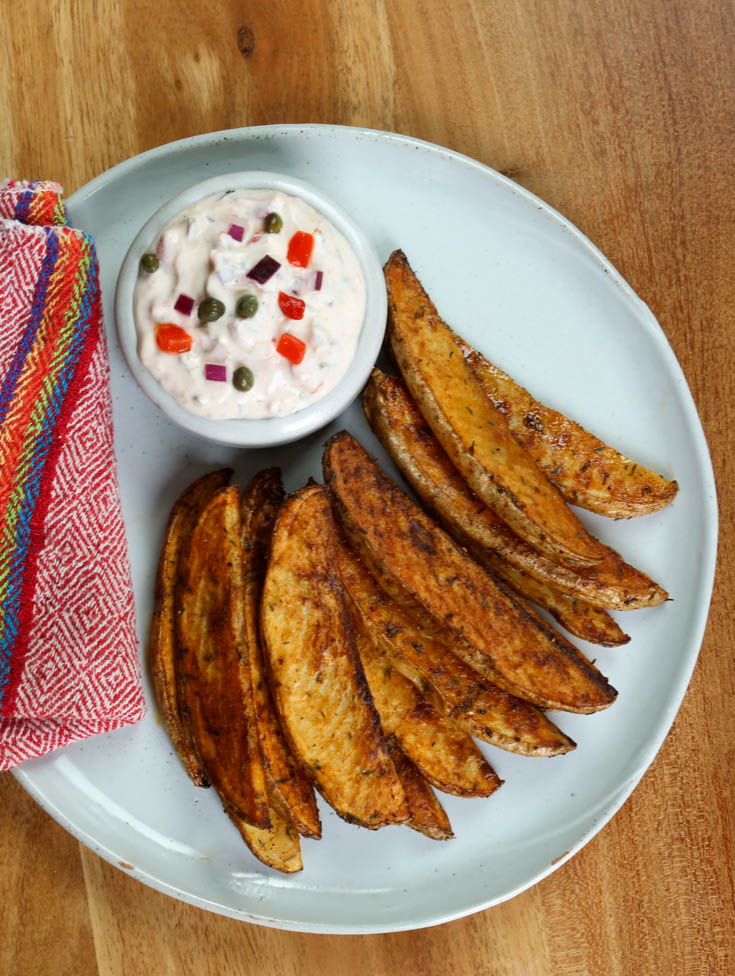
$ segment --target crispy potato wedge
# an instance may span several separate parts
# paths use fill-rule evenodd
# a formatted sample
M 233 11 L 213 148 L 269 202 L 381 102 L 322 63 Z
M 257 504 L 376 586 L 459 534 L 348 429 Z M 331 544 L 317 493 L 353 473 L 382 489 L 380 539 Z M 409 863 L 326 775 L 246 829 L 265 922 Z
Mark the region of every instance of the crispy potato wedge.
M 432 788 L 416 767 L 402 751 L 395 736 L 390 736 L 386 740 L 395 768 L 403 786 L 410 813 L 410 819 L 406 821 L 405 825 L 434 840 L 446 840 L 454 837 L 449 819 Z
M 232 474 L 231 469 L 222 469 L 205 475 L 186 488 L 173 507 L 167 523 L 157 570 L 154 597 L 154 608 L 150 638 L 151 663 L 154 691 L 163 723 L 176 752 L 193 783 L 200 788 L 209 786 L 195 751 L 184 730 L 177 695 L 176 662 L 178 651 L 175 618 L 175 595 L 180 553 L 186 545 L 192 529 L 204 507 L 213 494 L 227 484 Z
M 441 714 L 419 693 L 414 684 L 384 659 L 367 634 L 357 630 L 357 644 L 367 680 L 385 735 L 395 736 L 403 752 L 407 755 L 430 784 L 443 792 L 464 797 L 490 796 L 502 783 L 469 735 L 461 726 Z
M 260 828 L 250 825 L 231 808 L 227 813 L 250 850 L 260 861 L 275 870 L 288 874 L 297 873 L 303 869 L 299 835 L 294 825 L 278 811 L 276 807 L 271 806 L 269 810 L 271 825 L 267 828 Z
M 252 688 L 244 626 L 242 555 L 238 488 L 233 486 L 217 491 L 203 509 L 180 559 L 177 590 L 179 655 L 177 672 L 179 697 L 184 728 L 194 747 L 208 779 L 217 791 L 226 807 L 254 826 L 262 828 L 270 825 L 264 773 L 258 741 Z
M 465 483 L 426 423 L 402 381 L 375 370 L 363 396 L 363 404 L 367 418 L 373 430 L 410 486 L 428 509 L 435 514 L 449 532 L 478 559 L 500 576 L 512 583 L 506 568 L 508 564 L 558 591 L 593 607 L 626 610 L 658 605 L 667 599 L 667 593 L 643 573 L 628 564 L 611 548 L 605 547 L 605 560 L 593 569 L 573 569 L 554 562 L 520 538 L 491 510 L 484 505 Z
M 477 560 L 497 576 L 519 596 L 547 610 L 561 626 L 574 636 L 592 643 L 608 647 L 621 646 L 629 642 L 631 638 L 624 633 L 615 620 L 604 610 L 592 607 L 569 595 L 560 593 L 547 583 L 542 583 L 505 561 L 470 550 Z
M 601 674 L 573 645 L 502 590 L 450 537 L 399 490 L 354 438 L 345 431 L 334 435 L 326 445 L 323 462 L 332 501 L 348 540 L 382 588 L 390 596 L 420 616 L 427 615 L 454 636 L 453 651 L 498 686 L 541 707 L 586 713 L 608 707 L 618 694 Z
M 245 627 L 253 689 L 257 731 L 268 787 L 269 803 L 304 836 L 314 838 L 321 837 L 321 825 L 312 784 L 292 755 L 286 742 L 273 704 L 263 661 L 259 631 L 260 601 L 267 565 L 268 551 L 276 518 L 285 496 L 278 468 L 271 468 L 258 473 L 244 490 L 240 504 L 243 552 L 244 605 Z M 271 809 L 271 823 L 275 819 Z
M 335 529 L 325 486 L 309 486 L 286 499 L 275 525 L 261 605 L 261 633 L 274 701 L 290 749 L 324 797 L 342 818 L 373 829 L 407 820 L 410 816 L 402 787 L 382 737 L 381 728 L 359 660 L 337 565 Z
M 388 333 L 391 349 L 414 399 L 449 457 L 474 491 L 521 537 L 558 561 L 577 566 L 590 566 L 599 563 L 605 553 L 564 502 L 557 488 L 543 475 L 512 434 L 504 416 L 490 403 L 456 344 L 454 334 L 440 316 L 401 251 L 393 252 L 384 269 L 388 293 Z
M 458 722 L 473 736 L 505 750 L 529 756 L 553 756 L 565 753 L 575 748 L 575 743 L 555 726 L 538 708 L 481 679 L 479 674 L 452 653 L 449 642 L 425 626 L 414 622 L 407 612 L 383 593 L 371 575 L 355 554 L 343 542 L 339 549 L 339 561 L 342 578 L 362 627 L 385 662 L 413 681 L 421 693 L 446 715 Z
M 626 457 L 562 414 L 541 404 L 506 374 L 460 340 L 462 351 L 490 403 L 505 416 L 511 431 L 538 467 L 559 490 L 566 501 L 599 514 L 615 518 L 629 518 L 657 511 L 669 504 L 679 491 L 677 481 L 670 481 Z

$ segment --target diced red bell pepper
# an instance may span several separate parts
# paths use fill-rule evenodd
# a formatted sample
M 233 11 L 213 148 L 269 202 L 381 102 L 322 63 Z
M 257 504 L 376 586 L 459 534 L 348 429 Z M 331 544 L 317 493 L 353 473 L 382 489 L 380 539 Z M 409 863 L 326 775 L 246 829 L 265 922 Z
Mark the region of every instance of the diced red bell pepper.
M 304 357 L 306 350 L 306 344 L 301 340 L 295 336 L 289 333 L 283 333 L 280 338 L 275 350 L 294 365 L 300 364 Z
M 289 243 L 287 258 L 288 262 L 293 266 L 303 268 L 307 267 L 313 251 L 314 245 L 314 236 L 309 233 L 301 231 L 297 231 L 292 237 Z
M 300 320 L 303 318 L 305 309 L 305 302 L 297 297 L 287 294 L 283 292 L 279 292 L 278 301 L 279 306 L 283 314 L 288 318 L 294 320 Z
M 182 328 L 176 324 L 166 323 L 159 325 L 156 331 L 156 344 L 161 351 L 172 354 L 179 354 L 190 351 L 192 344 L 192 337 Z

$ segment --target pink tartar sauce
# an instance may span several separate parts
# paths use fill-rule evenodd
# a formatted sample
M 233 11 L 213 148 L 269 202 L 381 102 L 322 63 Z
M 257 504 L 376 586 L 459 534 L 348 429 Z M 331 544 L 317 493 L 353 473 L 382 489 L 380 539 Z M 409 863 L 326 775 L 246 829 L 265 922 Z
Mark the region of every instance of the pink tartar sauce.
M 143 256 L 134 296 L 139 359 L 158 382 L 184 407 L 197 415 L 217 419 L 282 417 L 304 408 L 328 394 L 341 380 L 354 356 L 364 316 L 366 300 L 365 281 L 357 256 L 343 236 L 328 220 L 299 198 L 270 190 L 232 191 L 207 197 L 186 209 L 168 224 L 150 252 Z

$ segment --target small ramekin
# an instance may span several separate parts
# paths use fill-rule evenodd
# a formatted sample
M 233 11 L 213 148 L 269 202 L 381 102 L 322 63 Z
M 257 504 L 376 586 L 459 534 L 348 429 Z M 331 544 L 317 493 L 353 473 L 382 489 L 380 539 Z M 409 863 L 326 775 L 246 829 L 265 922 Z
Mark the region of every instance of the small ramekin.
M 286 175 L 256 170 L 222 175 L 196 183 L 161 206 L 142 227 L 129 248 L 118 277 L 115 299 L 115 313 L 118 336 L 125 359 L 136 381 L 149 398 L 172 420 L 187 430 L 205 438 L 228 445 L 249 448 L 260 448 L 292 442 L 308 435 L 329 423 L 345 410 L 359 394 L 367 380 L 380 350 L 386 325 L 387 303 L 385 284 L 380 262 L 370 241 L 358 225 L 344 210 L 320 190 L 304 181 Z M 364 275 L 366 288 L 366 308 L 355 354 L 344 376 L 332 391 L 316 402 L 287 416 L 262 419 L 208 419 L 191 413 L 163 388 L 144 366 L 138 356 L 138 337 L 134 319 L 133 300 L 142 255 L 153 249 L 163 229 L 180 212 L 200 199 L 228 189 L 245 190 L 268 189 L 281 191 L 300 198 L 326 217 L 342 234 L 355 252 Z

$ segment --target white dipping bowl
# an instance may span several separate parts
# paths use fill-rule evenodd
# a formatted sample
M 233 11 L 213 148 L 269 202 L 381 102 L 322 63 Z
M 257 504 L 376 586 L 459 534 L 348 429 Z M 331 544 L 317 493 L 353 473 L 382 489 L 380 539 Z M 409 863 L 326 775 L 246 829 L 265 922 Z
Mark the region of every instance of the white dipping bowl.
M 378 356 L 386 327 L 387 299 L 381 264 L 370 241 L 351 217 L 325 194 L 310 184 L 290 176 L 268 172 L 249 171 L 222 175 L 198 183 L 172 198 L 151 216 L 134 239 L 123 262 L 118 278 L 115 299 L 115 313 L 118 336 L 125 359 L 138 384 L 150 399 L 171 419 L 187 430 L 205 438 L 228 445 L 252 448 L 268 447 L 291 442 L 308 435 L 329 423 L 347 408 L 363 388 Z M 279 190 L 301 199 L 327 218 L 343 236 L 354 251 L 363 272 L 366 288 L 366 307 L 354 357 L 339 383 L 321 399 L 289 415 L 262 419 L 209 419 L 191 413 L 160 385 L 143 364 L 138 355 L 138 336 L 134 316 L 134 295 L 142 255 L 154 249 L 163 230 L 181 211 L 205 197 L 227 190 Z

